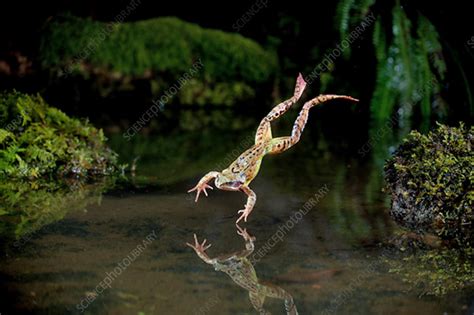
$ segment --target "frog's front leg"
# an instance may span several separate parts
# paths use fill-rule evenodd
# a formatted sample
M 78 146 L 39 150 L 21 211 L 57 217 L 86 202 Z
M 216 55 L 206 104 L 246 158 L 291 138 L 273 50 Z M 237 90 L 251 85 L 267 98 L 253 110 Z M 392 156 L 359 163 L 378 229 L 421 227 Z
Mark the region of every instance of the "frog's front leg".
M 188 189 L 188 193 L 192 192 L 196 190 L 197 190 L 197 194 L 195 200 L 195 202 L 197 202 L 200 194 L 202 191 L 207 197 L 208 195 L 206 189 L 208 188 L 212 190 L 214 188 L 207 184 L 209 181 L 217 177 L 220 173 L 221 172 L 211 171 L 203 177 L 201 179 L 196 186 L 189 190 Z
M 201 243 L 200 244 L 198 240 L 196 234 L 194 234 L 194 241 L 195 241 L 194 245 L 189 243 L 186 243 L 186 245 L 194 249 L 197 255 L 205 262 L 212 265 L 216 263 L 216 258 L 212 259 L 207 255 L 206 250 L 211 247 L 211 244 L 206 245 L 207 240 L 206 239 Z
M 253 209 L 254 206 L 256 202 L 256 196 L 255 192 L 251 190 L 248 186 L 241 186 L 240 190 L 247 194 L 248 198 L 244 209 L 238 211 L 238 214 L 242 213 L 242 215 L 237 219 L 236 223 L 240 222 L 243 218 L 244 222 L 247 222 L 247 218 Z

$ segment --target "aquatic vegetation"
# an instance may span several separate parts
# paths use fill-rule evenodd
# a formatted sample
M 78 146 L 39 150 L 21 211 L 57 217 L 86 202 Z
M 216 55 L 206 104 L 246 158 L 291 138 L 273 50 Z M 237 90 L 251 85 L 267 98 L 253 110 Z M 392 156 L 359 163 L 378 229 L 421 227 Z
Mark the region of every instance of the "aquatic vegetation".
M 136 176 L 130 179 L 135 182 L 143 180 L 149 185 L 169 185 L 198 176 L 205 169 L 225 168 L 226 163 L 230 163 L 239 155 L 240 151 L 252 145 L 254 141 L 254 134 L 241 127 L 236 127 L 237 132 L 230 133 L 216 132 L 216 129 L 204 124 L 200 128 L 200 132 L 172 132 L 164 135 L 158 132 L 148 136 L 138 134 L 125 144 L 124 138 L 119 134 L 111 135 L 108 142 L 121 159 L 130 165 L 130 170 L 136 169 Z M 187 121 L 191 122 L 193 115 L 198 119 L 205 114 L 193 111 L 179 112 L 185 119 L 184 126 Z M 197 154 L 197 152 L 207 152 L 207 154 Z M 225 118 L 218 114 L 217 119 Z M 186 125 L 187 129 L 191 125 Z
M 145 79 L 150 81 L 151 93 L 156 96 L 162 93 L 184 73 L 189 70 L 195 61 L 200 59 L 205 67 L 191 80 L 182 86 L 176 96 L 182 104 L 212 104 L 233 103 L 237 101 L 250 98 L 256 93 L 256 87 L 271 83 L 277 71 L 277 62 L 274 54 L 265 50 L 257 43 L 238 34 L 202 28 L 197 25 L 169 17 L 117 24 L 96 21 L 68 16 L 55 18 L 47 25 L 42 38 L 40 56 L 44 68 L 52 71 L 52 75 L 59 78 L 66 73 L 89 79 L 93 78 L 101 87 L 102 92 L 106 94 L 118 89 L 127 90 L 133 89 L 134 79 Z
M 341 38 L 348 38 L 351 32 L 363 19 L 369 12 L 374 11 L 377 17 L 372 33 L 377 66 L 376 82 L 371 102 L 371 110 L 372 118 L 376 121 L 387 121 L 396 111 L 402 122 L 407 120 L 416 114 L 426 119 L 434 115 L 441 116 L 445 114 L 440 100 L 439 93 L 445 76 L 446 68 L 438 32 L 429 19 L 420 13 L 407 12 L 405 7 L 401 5 L 399 0 L 395 1 L 391 13 L 377 11 L 378 0 L 342 0 L 338 7 L 338 26 Z M 437 108 L 433 105 L 435 98 L 438 104 Z M 344 51 L 349 56 L 350 47 Z
M 5 127 L 0 129 L 0 177 L 11 179 L 13 178 L 26 180 L 49 179 L 72 177 L 90 179 L 106 175 L 118 174 L 121 168 L 117 161 L 117 155 L 105 145 L 106 139 L 102 131 L 94 127 L 86 121 L 71 118 L 59 110 L 49 106 L 40 95 L 29 95 L 14 91 L 0 93 L 0 125 Z
M 474 155 L 473 151 L 474 141 L 474 127 L 468 128 L 462 124 L 458 127 L 449 127 L 438 123 L 438 128 L 424 136 L 415 130 L 411 132 L 385 166 L 385 178 L 387 182 L 387 189 L 392 199 L 391 215 L 401 225 L 417 232 L 427 232 L 435 234 L 452 246 L 467 248 L 472 248 L 474 239 Z

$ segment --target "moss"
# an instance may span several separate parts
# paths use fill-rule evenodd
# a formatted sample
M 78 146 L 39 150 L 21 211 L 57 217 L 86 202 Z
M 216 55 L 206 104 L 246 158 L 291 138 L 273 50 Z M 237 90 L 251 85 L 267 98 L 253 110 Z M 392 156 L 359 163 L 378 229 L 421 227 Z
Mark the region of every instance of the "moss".
M 267 83 L 271 83 L 277 69 L 277 60 L 276 55 L 265 50 L 257 43 L 238 34 L 208 29 L 170 17 L 118 24 L 112 24 L 73 17 L 60 17 L 54 19 L 46 28 L 43 34 L 40 55 L 44 68 L 55 71 L 56 75 L 71 71 L 87 79 L 93 75 L 102 74 L 109 79 L 116 78 L 123 80 L 129 89 L 130 78 L 145 78 L 151 81 L 153 95 L 159 95 L 165 91 L 170 82 L 176 82 L 199 58 L 205 67 L 194 76 L 195 82 L 178 93 L 180 101 L 190 102 L 190 95 L 199 96 L 192 104 L 220 103 L 222 99 L 236 101 L 251 97 L 255 94 L 256 86 Z M 102 77 L 95 81 L 105 81 Z
M 210 104 L 230 106 L 237 102 L 255 97 L 255 90 L 251 87 L 244 83 L 239 82 L 227 83 L 228 82 L 217 83 L 213 85 L 212 89 L 206 88 L 206 83 L 192 79 L 188 84 L 183 87 L 178 96 L 180 104 L 187 105 L 191 105 L 196 104 L 201 105 Z
M 430 295 L 441 296 L 458 291 L 474 284 L 474 270 L 473 261 L 474 257 L 472 249 L 464 251 L 459 251 L 455 249 L 436 249 L 406 256 L 401 260 L 391 260 L 386 262 L 391 266 L 390 272 L 396 273 L 402 275 L 402 280 L 410 285 L 410 290 L 422 295 Z
M 117 155 L 106 146 L 102 130 L 95 128 L 87 122 L 69 117 L 57 109 L 49 106 L 39 95 L 28 95 L 13 91 L 0 93 L 0 123 L 3 127 L 0 131 L 0 177 L 11 179 L 15 178 L 32 180 L 45 179 L 53 179 L 72 176 L 88 179 L 116 173 L 120 168 L 117 162 Z
M 387 189 L 392 198 L 391 214 L 398 223 L 417 232 L 429 232 L 438 236 L 449 244 L 454 246 L 473 247 L 474 202 L 474 155 L 472 149 L 474 145 L 474 127 L 467 128 L 462 124 L 457 128 L 442 125 L 438 123 L 438 128 L 425 136 L 413 130 L 385 166 L 385 178 L 387 182 Z

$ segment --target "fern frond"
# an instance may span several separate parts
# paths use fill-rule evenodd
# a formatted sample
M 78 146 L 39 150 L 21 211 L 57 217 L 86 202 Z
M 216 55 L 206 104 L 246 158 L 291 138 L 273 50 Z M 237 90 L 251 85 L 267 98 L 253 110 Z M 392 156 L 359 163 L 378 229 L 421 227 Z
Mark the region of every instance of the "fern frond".
M 439 35 L 436 29 L 432 23 L 424 16 L 420 14 L 418 18 L 418 23 L 417 36 L 424 46 L 430 62 L 436 70 L 436 74 L 443 80 L 446 72 L 446 65 L 442 51 L 442 46 L 439 40 Z
M 387 47 L 385 31 L 382 26 L 381 20 L 377 20 L 374 27 L 373 36 L 373 43 L 377 60 L 380 62 L 386 59 L 387 57 Z
M 416 72 L 414 71 L 413 44 L 413 40 L 411 36 L 411 23 L 410 21 L 401 7 L 398 0 L 393 10 L 393 27 L 394 43 L 399 53 L 395 55 L 397 59 L 397 64 L 400 68 L 397 69 L 403 77 L 399 85 L 402 98 L 403 101 L 411 101 L 411 98 L 415 89 L 415 80 Z
M 342 0 L 339 5 L 337 9 L 337 17 L 338 15 L 337 21 L 338 27 L 340 34 L 340 38 L 342 39 L 348 36 L 348 33 L 350 21 L 350 16 L 351 10 L 354 6 L 355 4 L 355 0 Z
M 14 134 L 9 131 L 0 128 L 0 144 L 2 144 L 6 139 L 11 138 L 9 139 L 14 139 Z

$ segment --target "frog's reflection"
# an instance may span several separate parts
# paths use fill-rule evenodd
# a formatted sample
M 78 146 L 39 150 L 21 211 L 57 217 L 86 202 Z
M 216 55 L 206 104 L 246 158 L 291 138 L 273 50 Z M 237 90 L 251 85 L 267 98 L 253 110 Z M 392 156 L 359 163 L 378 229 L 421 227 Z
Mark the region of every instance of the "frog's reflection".
M 298 313 L 292 297 L 288 292 L 277 286 L 270 284 L 261 282 L 257 277 L 256 272 L 248 257 L 254 250 L 254 245 L 255 237 L 250 236 L 246 229 L 242 230 L 237 224 L 237 232 L 245 241 L 245 249 L 241 251 L 229 254 L 219 256 L 215 258 L 210 258 L 205 251 L 212 245 L 210 244 L 206 245 L 206 239 L 200 244 L 195 233 L 194 236 L 195 244 L 185 243 L 189 246 L 194 249 L 197 255 L 205 262 L 214 266 L 215 270 L 224 272 L 229 275 L 236 284 L 249 291 L 249 298 L 254 308 L 262 314 L 270 314 L 263 307 L 264 302 L 266 297 L 278 298 L 284 300 L 286 311 L 288 315 L 297 315 Z

